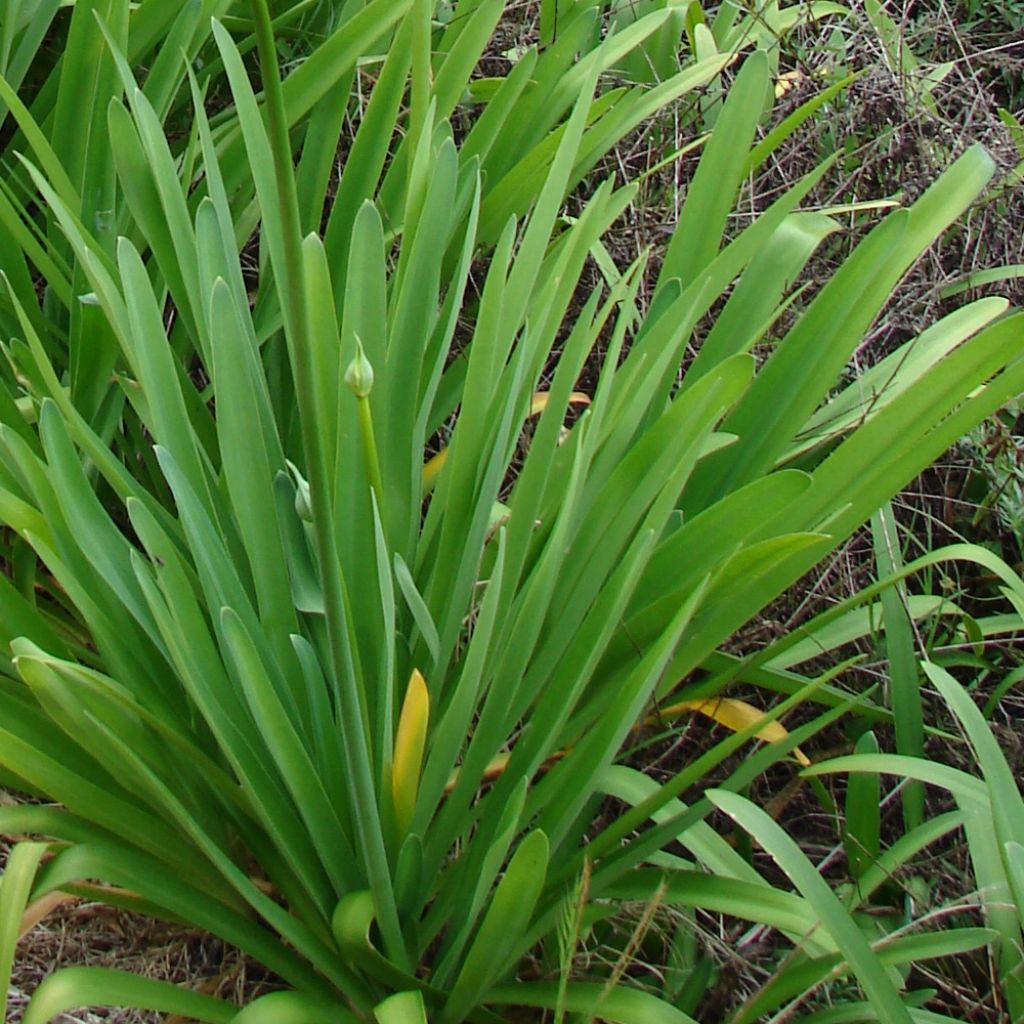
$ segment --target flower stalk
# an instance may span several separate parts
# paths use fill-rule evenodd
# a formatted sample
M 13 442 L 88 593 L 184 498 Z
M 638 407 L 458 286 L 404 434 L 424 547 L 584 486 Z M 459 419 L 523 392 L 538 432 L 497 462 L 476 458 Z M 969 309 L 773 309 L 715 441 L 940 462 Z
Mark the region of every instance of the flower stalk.
M 382 938 L 389 957 L 403 969 L 409 967 L 409 957 L 400 927 L 371 767 L 373 761 L 349 634 L 345 592 L 333 522 L 327 462 L 317 422 L 308 309 L 304 301 L 305 289 L 299 207 L 282 87 L 270 13 L 266 0 L 250 0 L 266 101 L 265 108 L 280 206 L 284 266 L 275 269 L 282 279 L 285 330 L 296 389 L 303 446 L 306 455 L 313 519 L 324 598 L 329 646 L 341 702 L 339 717 L 348 769 L 347 777 L 364 869 L 372 891 Z

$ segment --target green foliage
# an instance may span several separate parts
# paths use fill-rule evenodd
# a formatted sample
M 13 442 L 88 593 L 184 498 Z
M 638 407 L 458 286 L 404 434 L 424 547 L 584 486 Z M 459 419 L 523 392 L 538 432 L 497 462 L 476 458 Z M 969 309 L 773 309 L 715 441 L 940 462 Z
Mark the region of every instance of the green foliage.
M 976 775 L 920 758 L 878 754 L 858 754 L 824 763 L 809 770 L 816 774 L 839 771 L 894 773 L 947 789 L 955 798 L 960 813 L 948 823 L 964 829 L 988 925 L 997 933 L 996 962 L 1009 1016 L 1014 1021 L 1024 1016 L 1021 940 L 1024 923 L 1024 893 L 1021 852 L 1024 847 L 1024 805 L 1017 781 L 983 715 L 967 693 L 951 675 L 933 663 L 925 662 L 921 667 L 950 708 L 964 734 L 980 773 Z M 926 825 L 919 825 L 914 832 L 925 832 Z
M 322 42 L 282 80 L 268 6 L 129 4 L 110 3 L 12 5 L 3 24 L 7 150 L 26 152 L 0 199 L 5 367 L 0 394 L 0 502 L 8 574 L 1 576 L 0 761 L 6 783 L 59 804 L 0 808 L 0 831 L 48 837 L 17 848 L 0 891 L 0 963 L 6 968 L 25 904 L 100 881 L 110 901 L 211 931 L 261 961 L 290 987 L 242 1009 L 160 983 L 83 968 L 58 973 L 36 992 L 24 1019 L 31 1024 L 80 1003 L 121 1003 L 239 1024 L 269 1020 L 494 1021 L 506 1005 L 626 1022 L 692 1020 L 673 1000 L 633 986 L 622 965 L 599 979 L 576 980 L 564 968 L 606 902 L 707 908 L 777 928 L 799 951 L 771 1006 L 830 978 L 853 974 L 879 1018 L 912 1020 L 900 964 L 989 941 L 989 933 L 872 946 L 856 907 L 830 894 L 790 838 L 734 794 L 857 702 L 858 697 L 771 664 L 738 665 L 718 648 L 967 429 L 1024 387 L 1021 318 L 1000 302 L 971 303 L 907 345 L 883 374 L 833 394 L 844 366 L 902 275 L 986 186 L 993 163 L 972 148 L 912 206 L 886 217 L 784 330 L 788 285 L 837 223 L 797 208 L 826 168 L 810 173 L 726 244 L 726 228 L 746 177 L 810 112 L 754 144 L 772 89 L 768 56 L 749 55 L 709 121 L 714 121 L 646 312 L 638 309 L 645 255 L 581 302 L 577 290 L 585 263 L 636 189 L 601 181 L 571 224 L 559 218 L 566 195 L 616 142 L 659 107 L 715 81 L 733 54 L 701 50 L 692 17 L 693 54 L 658 63 L 658 85 L 609 86 L 615 68 L 648 62 L 677 10 L 663 5 L 597 33 L 605 4 L 544 5 L 552 45 L 523 54 L 504 79 L 470 81 L 503 7 L 493 0 L 464 0 L 444 19 L 424 0 L 342 5 Z M 635 725 L 699 670 L 704 681 L 681 696 L 712 694 L 749 672 L 790 694 L 769 719 L 813 698 L 824 710 L 732 771 L 711 798 L 778 857 L 797 891 L 770 885 L 705 821 L 709 800 L 688 809 L 678 798 L 765 726 L 759 719 L 660 786 L 623 761 Z M 67 17 L 65 56 L 17 101 L 43 35 L 60 28 Z M 519 963 L 542 943 L 561 942 L 561 979 L 515 980 Z M 588 358 L 602 367 L 586 413 L 565 429 L 575 384 Z M 423 453 L 441 425 L 449 424 L 446 458 L 428 494 Z M 684 375 L 679 375 L 695 324 L 720 304 L 716 325 Z M 279 28 L 325 16 L 323 7 L 274 5 Z M 606 794 L 632 807 L 610 823 L 593 813 Z M 347 120 L 354 124 L 339 181 L 330 172 Z M 547 396 L 528 444 L 523 429 L 543 382 Z M 92 112 L 88 132 L 68 129 L 71 107 Z M 369 99 L 345 106 L 356 75 Z
M 963 13 L 968 20 L 984 21 L 991 28 L 991 21 L 1002 22 L 1008 31 L 1020 31 L 1024 26 L 1024 4 L 1019 0 L 992 0 L 992 2 L 982 2 L 982 0 L 959 0 L 958 6 L 962 8 Z

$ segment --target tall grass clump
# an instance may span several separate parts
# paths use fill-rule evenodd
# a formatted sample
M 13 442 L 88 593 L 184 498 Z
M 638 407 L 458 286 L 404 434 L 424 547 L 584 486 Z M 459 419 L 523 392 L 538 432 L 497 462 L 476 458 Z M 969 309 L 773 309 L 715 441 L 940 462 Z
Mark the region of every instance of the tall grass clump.
M 635 983 L 622 967 L 576 977 L 572 950 L 595 922 L 625 902 L 708 908 L 773 927 L 797 952 L 786 982 L 763 998 L 768 1010 L 823 980 L 852 975 L 878 1020 L 911 1021 L 916 998 L 899 970 L 921 947 L 894 943 L 882 954 L 783 831 L 736 792 L 848 709 L 847 695 L 818 681 L 795 690 L 773 716 L 813 696 L 824 711 L 791 733 L 749 716 L 735 737 L 658 785 L 622 756 L 649 707 L 699 695 L 680 687 L 702 669 L 704 694 L 723 689 L 739 670 L 718 648 L 965 431 L 1024 387 L 1022 319 L 999 300 L 972 303 L 932 327 L 868 384 L 838 388 L 844 366 L 905 271 L 965 210 L 993 174 L 985 152 L 971 148 L 911 207 L 886 216 L 809 302 L 794 301 L 788 287 L 836 222 L 798 206 L 828 168 L 816 169 L 723 243 L 744 179 L 811 110 L 755 143 L 772 91 L 769 57 L 757 50 L 742 62 L 714 120 L 648 303 L 639 302 L 646 254 L 578 302 L 578 283 L 590 252 L 636 196 L 634 185 L 597 181 L 575 219 L 561 218 L 564 197 L 622 135 L 661 106 L 714 81 L 734 57 L 718 45 L 737 25 L 690 23 L 693 57 L 666 63 L 656 85 L 606 86 L 678 13 L 660 5 L 601 34 L 603 4 L 542 4 L 558 32 L 485 87 L 469 81 L 503 6 L 466 0 L 439 26 L 425 0 L 378 0 L 343 15 L 320 45 L 282 81 L 269 7 L 194 2 L 156 32 L 158 3 L 94 2 L 72 12 L 64 61 L 26 104 L 3 90 L 19 160 L 3 223 L 19 244 L 5 251 L 5 385 L 0 391 L 0 503 L 7 573 L 1 575 L 0 778 L 35 801 L 0 809 L 0 831 L 37 836 L 14 849 L 0 888 L 0 965 L 9 965 L 23 912 L 56 891 L 77 894 L 205 929 L 248 953 L 280 978 L 283 989 L 243 1007 L 157 981 L 82 966 L 57 972 L 37 989 L 23 1020 L 36 1024 L 78 1004 L 127 1004 L 209 1021 L 498 1021 L 527 1007 L 588 1020 L 690 1022 L 691 1005 Z M 772 885 L 704 821 L 712 802 L 685 807 L 678 798 L 755 734 L 771 740 L 710 795 L 778 859 L 796 889 Z M 63 89 L 92 89 L 94 126 L 77 164 L 55 147 Z M 377 69 L 336 182 L 331 172 L 359 65 Z M 714 307 L 716 322 L 681 373 L 694 328 Z M 601 362 L 592 394 L 575 390 L 589 358 Z M 480 116 L 452 130 L 474 88 Z M 156 56 L 141 87 L 132 75 L 143 51 Z M 621 813 L 597 814 L 607 795 Z

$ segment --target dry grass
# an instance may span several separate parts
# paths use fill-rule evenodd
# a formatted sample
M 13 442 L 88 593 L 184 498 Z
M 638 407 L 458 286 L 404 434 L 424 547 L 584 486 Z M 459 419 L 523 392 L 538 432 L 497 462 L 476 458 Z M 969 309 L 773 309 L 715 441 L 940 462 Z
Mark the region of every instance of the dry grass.
M 9 997 L 8 1024 L 18 1024 L 30 995 L 45 976 L 64 966 L 85 966 L 115 968 L 143 976 L 175 982 L 244 1004 L 268 988 L 263 968 L 208 934 L 151 920 L 91 902 L 71 902 L 59 908 L 28 933 L 21 943 Z M 53 1020 L 58 1024 L 161 1024 L 161 1014 L 121 1009 L 86 1009 L 62 1014 Z

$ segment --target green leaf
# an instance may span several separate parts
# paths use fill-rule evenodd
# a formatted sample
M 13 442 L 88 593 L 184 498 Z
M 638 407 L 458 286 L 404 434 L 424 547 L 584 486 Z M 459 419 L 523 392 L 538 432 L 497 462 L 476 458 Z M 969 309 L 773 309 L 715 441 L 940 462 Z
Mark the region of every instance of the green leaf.
M 122 49 L 127 39 L 128 8 L 115 0 L 89 0 L 74 6 L 59 77 L 59 83 L 50 138 L 82 203 L 74 212 L 108 255 L 113 253 L 116 238 L 115 175 L 113 159 L 106 135 L 107 103 L 118 98 L 122 84 L 100 27 L 103 23 Z M 112 331 L 91 306 L 73 306 L 69 332 L 70 373 L 73 398 L 88 419 L 94 418 L 109 388 L 109 374 L 117 350 Z M 72 281 L 76 294 L 86 293 L 84 273 L 77 269 Z
M 0 1009 L 6 1019 L 7 1005 L 12 966 L 18 941 L 22 916 L 29 902 L 37 869 L 49 846 L 44 843 L 22 842 L 13 847 L 8 855 L 4 872 L 0 879 Z
M 1024 802 L 1018 784 L 996 739 L 977 706 L 950 674 L 932 662 L 922 662 L 922 668 L 955 714 L 972 746 L 991 796 L 992 806 L 1000 811 L 995 818 L 996 827 L 1002 834 L 1004 839 L 1020 842 L 1024 835 Z
M 233 511 L 251 567 L 261 623 L 268 638 L 281 650 L 290 649 L 288 635 L 298 631 L 286 569 L 287 560 L 275 514 L 274 477 L 285 469 L 284 457 L 273 421 L 266 381 L 243 322 L 226 283 L 218 278 L 211 297 L 210 320 L 218 325 L 216 342 L 213 347 L 213 370 L 221 460 Z
M 727 480 L 734 486 L 776 457 L 820 401 L 898 279 L 925 246 L 955 219 L 991 178 L 993 166 L 990 158 L 977 146 L 962 156 L 909 211 L 900 211 L 887 218 L 860 245 L 820 293 L 765 366 L 744 401 L 725 426 L 746 440 L 730 452 Z
M 393 565 L 395 578 L 404 597 L 407 605 L 413 616 L 414 621 L 429 651 L 433 664 L 437 664 L 439 656 L 439 640 L 437 630 L 429 610 L 418 589 L 409 568 L 400 554 L 395 552 Z
M 1024 921 L 1024 846 L 1017 842 L 1012 841 L 1004 844 L 1004 852 L 1008 878 L 1018 913 Z
M 338 947 L 346 961 L 392 990 L 412 988 L 428 990 L 415 976 L 403 972 L 377 950 L 373 940 L 373 935 L 376 918 L 372 894 L 367 890 L 345 893 L 334 909 L 331 920 L 331 929 Z M 435 990 L 429 990 L 435 1001 L 442 994 Z
M 46 1024 L 59 1014 L 85 1006 L 115 1006 L 181 1015 L 212 1024 L 228 1024 L 234 1017 L 237 1008 L 221 1000 L 185 989 L 171 983 L 143 977 L 112 969 L 97 967 L 66 967 L 42 980 L 25 1010 L 23 1020 L 28 1024 Z
M 826 882 L 796 844 L 766 813 L 736 794 L 716 789 L 708 792 L 708 798 L 751 834 L 791 879 L 804 896 L 816 909 L 824 926 L 843 951 L 871 1004 L 883 1019 L 910 1024 L 911 1018 L 907 1008 L 857 924 L 840 903 Z
M 802 943 L 813 953 L 836 952 L 839 940 L 829 932 L 822 933 L 818 909 L 806 898 L 774 887 L 759 879 L 755 881 L 684 870 L 674 870 L 669 873 L 650 869 L 639 869 L 603 889 L 610 898 L 648 901 L 660 882 L 666 884 L 665 901 L 670 905 L 701 908 L 770 926 L 790 936 L 792 941 Z
M 598 1011 L 601 1019 L 618 1024 L 695 1024 L 694 1019 L 663 1000 L 647 992 L 622 986 L 607 989 L 596 983 L 570 982 L 564 992 L 564 1008 L 570 1012 L 586 1015 Z M 559 996 L 558 983 L 546 982 L 531 982 L 498 987 L 489 994 L 488 1002 L 496 1005 L 526 1006 L 553 1009 Z
M 518 846 L 495 893 L 475 939 L 465 956 L 462 966 L 439 1018 L 442 1024 L 453 1024 L 464 1019 L 473 1007 L 486 998 L 489 987 L 514 968 L 509 956 L 528 926 L 543 886 L 548 863 L 549 845 L 543 831 L 532 831 Z
M 890 675 L 889 698 L 893 712 L 897 752 L 911 756 L 924 756 L 924 713 L 916 655 L 912 613 L 908 605 L 910 599 L 904 587 L 898 584 L 882 593 L 881 601 L 885 622 L 885 647 Z M 887 577 L 898 571 L 903 561 L 899 534 L 891 502 L 883 506 L 872 520 L 875 555 L 880 576 Z M 905 824 L 909 830 L 924 821 L 925 795 L 921 785 L 911 784 L 901 795 Z
M 661 288 L 671 280 L 679 280 L 684 289 L 692 283 L 717 254 L 727 216 L 731 212 L 739 186 L 746 175 L 746 154 L 761 116 L 768 88 L 768 61 L 762 53 L 755 53 L 745 61 L 729 93 L 714 134 L 706 146 L 664 260 L 656 288 Z
M 278 991 L 259 996 L 230 1018 L 230 1024 L 356 1024 L 361 1019 L 341 1004 L 316 997 L 304 992 Z
M 850 874 L 855 879 L 862 877 L 868 867 L 876 863 L 880 853 L 880 819 L 881 793 L 877 777 L 864 774 L 856 774 L 849 780 L 845 802 L 846 823 L 844 837 Z M 878 754 L 879 748 L 873 732 L 865 732 L 858 740 L 855 749 L 855 754 Z
M 396 993 L 375 1006 L 373 1012 L 379 1024 L 428 1024 L 425 1005 L 421 993 L 415 991 Z
M 275 691 L 284 681 L 274 682 L 262 663 L 256 645 L 237 613 L 228 607 L 221 611 L 222 628 L 235 668 L 235 677 L 243 691 L 256 725 L 266 738 L 279 772 L 293 798 L 296 810 L 302 818 L 320 858 L 320 864 L 338 891 L 343 891 L 351 879 L 355 856 L 345 830 L 329 800 L 300 733 Z

